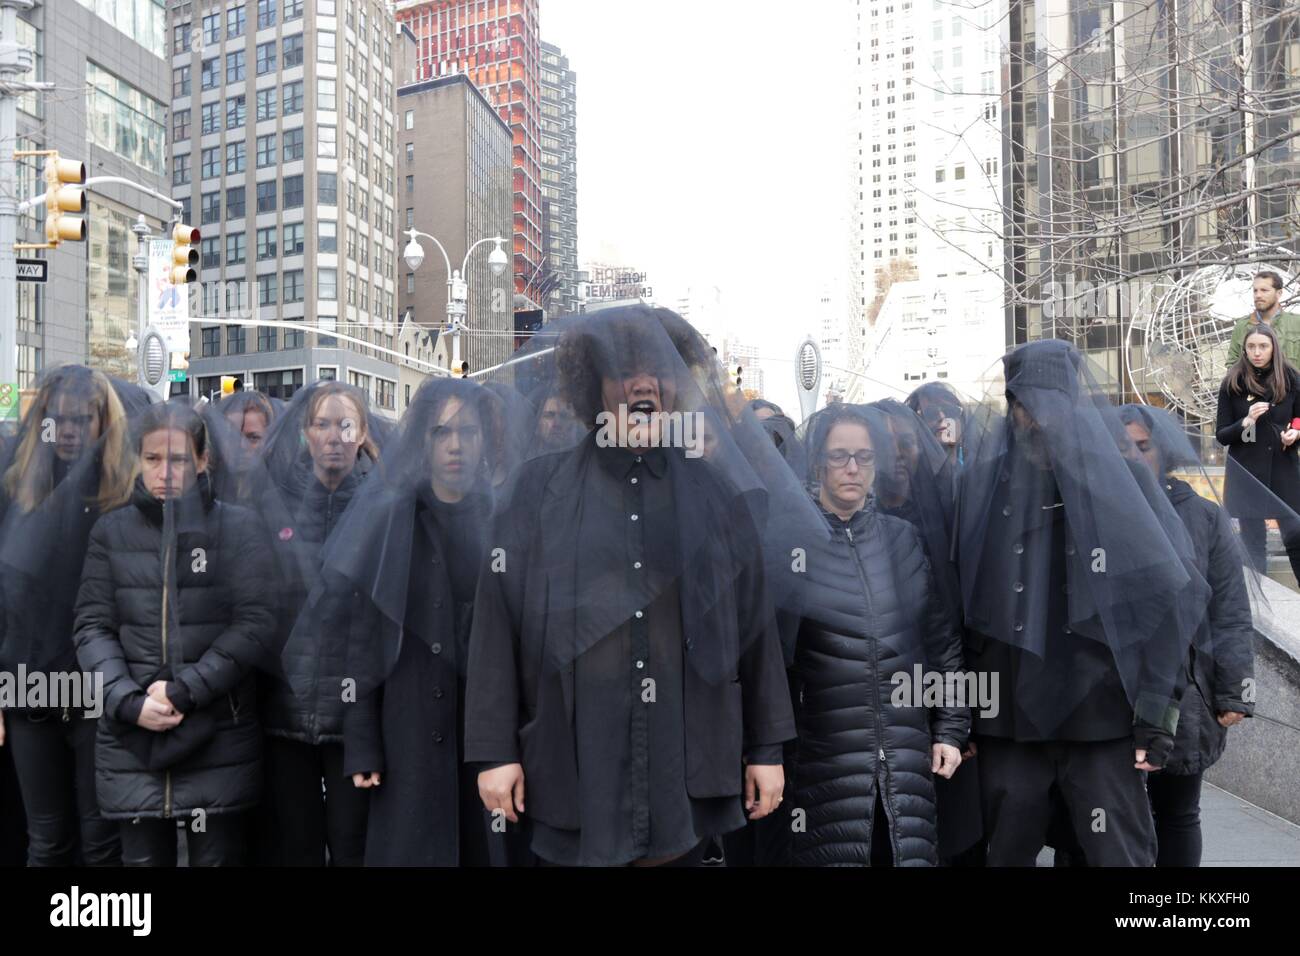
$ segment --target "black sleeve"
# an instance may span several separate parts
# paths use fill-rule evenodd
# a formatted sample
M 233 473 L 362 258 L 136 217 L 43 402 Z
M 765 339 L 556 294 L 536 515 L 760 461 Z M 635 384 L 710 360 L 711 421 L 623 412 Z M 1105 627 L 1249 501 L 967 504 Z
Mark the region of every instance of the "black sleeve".
M 909 526 L 918 558 L 922 566 L 926 591 L 926 605 L 921 623 L 928 669 L 942 674 L 960 674 L 964 668 L 961 631 L 937 586 L 932 568 L 919 535 Z M 933 742 L 948 744 L 963 750 L 969 738 L 971 721 L 969 706 L 956 706 L 954 701 L 932 709 L 930 723 Z
M 134 723 L 138 720 L 145 698 L 144 690 L 131 675 L 119 637 L 119 620 L 109 558 L 111 548 L 107 516 L 96 522 L 89 539 L 76 606 L 74 640 L 79 665 L 85 672 L 103 674 L 104 711 L 125 722 Z
M 1253 714 L 1253 695 L 1245 692 L 1253 680 L 1253 623 L 1240 552 L 1227 517 L 1220 508 L 1215 507 L 1208 573 L 1212 594 L 1209 612 L 1209 623 L 1215 667 L 1215 684 L 1212 691 L 1215 712 L 1234 711 Z
M 1244 427 L 1241 418 L 1234 418 L 1232 407 L 1232 399 L 1226 378 L 1219 389 L 1216 419 L 1216 437 L 1219 443 L 1225 447 L 1240 443 Z

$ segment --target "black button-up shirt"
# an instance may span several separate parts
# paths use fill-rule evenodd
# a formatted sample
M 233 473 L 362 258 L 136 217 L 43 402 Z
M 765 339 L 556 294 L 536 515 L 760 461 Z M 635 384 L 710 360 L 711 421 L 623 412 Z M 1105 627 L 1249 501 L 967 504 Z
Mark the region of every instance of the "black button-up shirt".
M 680 595 L 673 567 L 677 532 L 672 487 L 666 472 L 675 464 L 662 449 L 650 449 L 641 454 L 618 448 L 597 448 L 599 467 L 590 469 L 582 493 L 606 511 L 598 519 L 623 529 L 623 534 L 598 535 L 592 545 L 606 550 L 600 566 L 611 569 L 622 565 L 628 594 L 644 594 L 647 600 L 625 622 L 576 658 L 574 728 L 577 752 L 581 830 L 562 830 L 534 820 L 533 850 L 545 860 L 564 865 L 623 865 L 639 859 L 667 857 L 687 852 L 708 835 L 727 832 L 745 825 L 741 801 L 736 798 L 691 799 L 686 788 L 683 638 Z

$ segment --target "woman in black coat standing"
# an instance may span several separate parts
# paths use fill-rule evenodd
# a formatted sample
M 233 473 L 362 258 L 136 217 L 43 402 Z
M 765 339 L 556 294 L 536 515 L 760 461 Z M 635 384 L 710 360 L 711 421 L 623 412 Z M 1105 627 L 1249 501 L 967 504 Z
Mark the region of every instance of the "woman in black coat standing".
M 1200 866 L 1202 844 L 1199 809 L 1202 774 L 1219 759 L 1226 745 L 1227 729 L 1253 713 L 1253 694 L 1248 691 L 1253 677 L 1253 627 L 1242 552 L 1223 509 L 1170 472 L 1176 468 L 1199 468 L 1199 463 L 1186 436 L 1164 410 L 1128 404 L 1120 409 L 1134 453 L 1150 468 L 1186 527 L 1194 548 L 1197 569 L 1211 587 L 1209 604 L 1187 660 L 1187 684 L 1180 702 L 1174 748 L 1160 772 L 1148 774 L 1147 785 L 1158 841 L 1157 866 Z
M 320 578 L 322 552 L 362 488 L 367 469 L 379 458 L 371 437 L 368 404 L 364 391 L 340 382 L 326 380 L 300 390 L 265 443 L 259 483 L 266 489 L 258 498 L 276 570 L 278 631 L 283 647 L 280 674 L 260 680 L 259 708 L 266 734 L 266 793 L 260 816 L 259 854 L 270 865 L 324 866 L 361 866 L 369 802 L 343 771 L 343 724 L 350 677 L 346 659 L 349 627 L 360 597 L 352 590 L 332 591 L 310 606 L 306 598 Z
M 1267 574 L 1265 519 L 1277 519 L 1292 570 L 1300 584 L 1300 523 L 1294 516 L 1300 512 L 1300 466 L 1298 460 L 1300 433 L 1300 374 L 1288 364 L 1273 328 L 1262 322 L 1247 335 L 1241 356 L 1225 376 L 1219 391 L 1216 425 L 1218 443 L 1228 448 L 1229 463 L 1225 481 L 1225 501 L 1228 512 L 1238 519 L 1243 543 L 1258 571 Z M 1272 502 L 1280 502 L 1286 508 L 1276 509 Z
M 835 404 L 810 422 L 808 444 L 817 500 L 833 534 L 829 545 L 808 554 L 803 619 L 796 644 L 793 674 L 798 742 L 792 777 L 793 807 L 806 813 L 805 827 L 793 834 L 793 862 L 797 865 L 935 865 L 938 861 L 934 775 L 950 778 L 958 768 L 969 731 L 967 702 L 941 698 L 938 706 L 924 706 L 917 675 L 955 675 L 962 670 L 961 635 L 939 592 L 921 538 L 911 523 L 878 511 L 872 490 L 876 471 L 895 467 L 887 423 L 877 410 Z
M 464 693 L 469 634 L 486 530 L 492 509 L 491 480 L 500 454 L 503 424 L 499 399 L 487 389 L 470 381 L 433 379 L 420 388 L 404 416 L 399 433 L 386 444 L 379 473 L 369 480 L 362 506 L 350 510 L 326 559 L 326 586 L 361 588 L 372 612 L 369 624 L 359 621 L 352 650 L 353 672 L 361 675 L 360 698 L 344 714 L 344 771 L 371 797 L 364 858 L 367 866 L 480 866 L 507 862 L 504 820 L 494 830 L 479 798 L 475 769 L 463 765 Z
M 206 475 L 208 440 L 203 420 L 185 404 L 159 404 L 145 410 L 133 429 L 138 471 L 125 505 L 99 519 L 92 531 L 77 602 L 75 641 L 81 668 L 104 675 L 104 712 L 96 739 L 96 789 L 102 816 L 120 822 L 123 862 L 129 866 L 174 866 L 177 859 L 177 819 L 185 821 L 190 865 L 232 865 L 242 862 L 244 843 L 241 813 L 255 806 L 261 794 L 261 733 L 255 712 L 251 670 L 272 651 L 275 618 L 265 589 L 270 567 L 264 537 L 250 511 L 214 500 Z
M 131 477 L 123 396 L 138 400 L 138 390 L 112 381 L 100 372 L 69 364 L 47 372 L 11 448 L 3 479 L 4 530 L 0 537 L 0 600 L 4 630 L 0 634 L 0 668 L 12 673 L 22 666 L 30 673 L 69 673 L 78 671 L 73 639 L 74 611 L 88 536 L 98 516 L 129 490 Z M 27 862 L 34 866 L 118 866 L 121 852 L 116 826 L 101 817 L 95 800 L 94 755 L 96 716 L 89 702 L 48 701 L 49 706 L 23 706 L 0 715 L 0 745 L 12 756 L 26 811 L 28 834 Z

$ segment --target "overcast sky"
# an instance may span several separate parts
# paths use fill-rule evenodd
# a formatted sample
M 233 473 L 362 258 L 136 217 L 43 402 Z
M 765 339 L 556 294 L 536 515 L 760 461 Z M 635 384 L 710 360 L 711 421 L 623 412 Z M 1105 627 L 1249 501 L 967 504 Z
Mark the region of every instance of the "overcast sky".
M 789 358 L 806 330 L 817 336 L 815 302 L 824 280 L 848 268 L 846 204 L 849 194 L 846 87 L 842 80 L 846 31 L 828 19 L 852 8 L 845 0 L 816 0 L 799 6 L 712 0 L 541 0 L 541 36 L 562 49 L 577 73 L 578 229 L 580 261 L 602 260 L 646 270 L 657 300 L 668 306 L 691 284 L 718 286 L 731 331 L 760 347 L 761 355 Z M 767 392 L 781 404 L 795 403 L 791 363 L 766 363 Z

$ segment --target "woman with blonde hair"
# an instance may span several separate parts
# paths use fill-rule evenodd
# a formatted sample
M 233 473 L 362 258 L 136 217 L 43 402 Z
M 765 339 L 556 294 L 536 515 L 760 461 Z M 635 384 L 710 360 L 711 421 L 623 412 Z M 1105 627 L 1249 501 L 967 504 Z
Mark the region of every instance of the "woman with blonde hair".
M 72 637 L 74 607 L 90 530 L 100 515 L 125 500 L 133 477 L 121 391 L 134 403 L 137 391 L 83 365 L 64 365 L 45 374 L 13 444 L 3 475 L 3 528 L 0 533 L 1 668 L 50 675 L 78 671 Z M 117 828 L 101 818 L 93 789 L 96 700 L 32 700 L 0 717 L 0 743 L 11 748 L 28 821 L 28 863 L 35 866 L 114 865 L 121 861 Z M 48 686 L 70 686 L 74 682 L 49 680 Z

